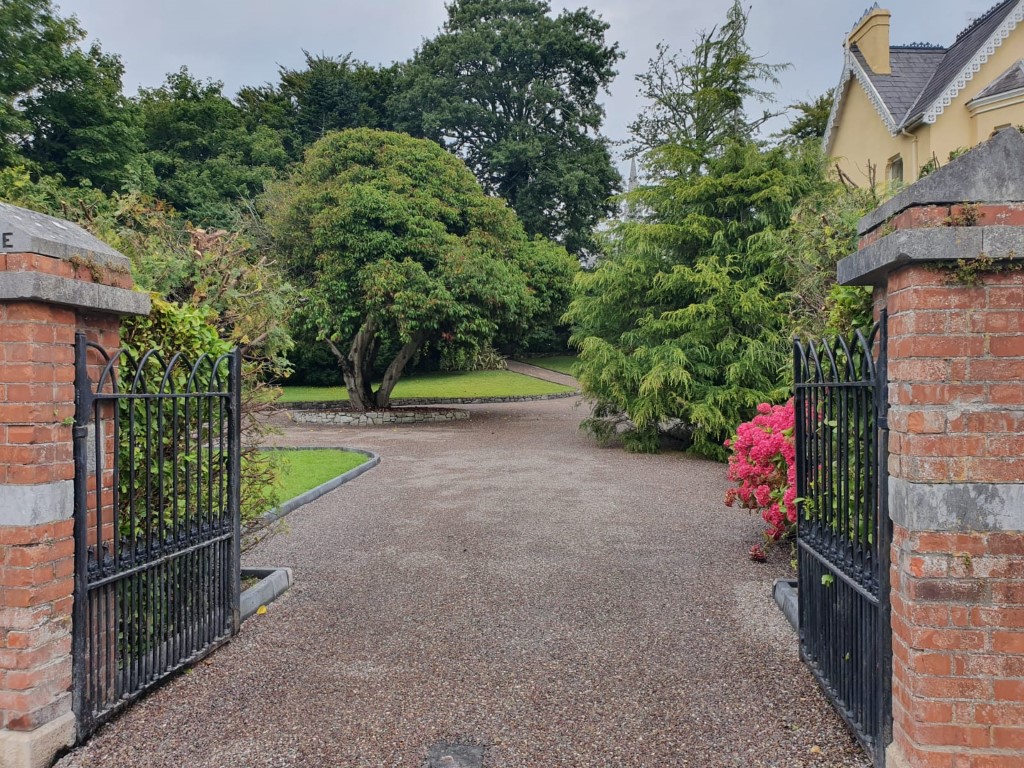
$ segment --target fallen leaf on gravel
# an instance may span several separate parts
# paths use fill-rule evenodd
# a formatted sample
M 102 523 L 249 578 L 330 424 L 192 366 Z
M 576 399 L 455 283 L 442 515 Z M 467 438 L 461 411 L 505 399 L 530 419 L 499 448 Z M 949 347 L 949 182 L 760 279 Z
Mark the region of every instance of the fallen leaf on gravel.
M 821 754 L 822 750 L 819 746 L 815 745 L 810 748 L 810 753 L 815 754 Z
M 264 605 L 260 605 L 256 612 L 257 615 L 263 615 L 267 613 L 267 607 Z

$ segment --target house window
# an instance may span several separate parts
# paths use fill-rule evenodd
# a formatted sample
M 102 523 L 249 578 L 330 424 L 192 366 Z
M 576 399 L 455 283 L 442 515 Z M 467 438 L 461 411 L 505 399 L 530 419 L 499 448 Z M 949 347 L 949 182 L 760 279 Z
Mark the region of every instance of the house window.
M 897 155 L 889 160 L 887 167 L 887 178 L 890 183 L 902 183 L 904 178 L 903 167 L 903 160 L 901 156 Z

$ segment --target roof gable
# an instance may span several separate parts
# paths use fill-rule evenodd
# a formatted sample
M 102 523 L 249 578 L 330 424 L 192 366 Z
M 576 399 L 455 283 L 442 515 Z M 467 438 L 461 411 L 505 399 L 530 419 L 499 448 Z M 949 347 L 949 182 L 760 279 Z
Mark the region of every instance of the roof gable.
M 998 96 L 1024 88 L 1024 59 L 1019 59 L 970 101 L 974 102 Z
M 916 101 L 942 61 L 946 52 L 943 48 L 936 46 L 919 45 L 911 46 L 895 46 L 890 48 L 891 75 L 876 74 L 871 70 L 856 44 L 855 45 L 850 48 L 852 54 L 865 76 L 869 79 L 893 118 L 894 128 L 900 124 Z
M 1014 29 L 1024 18 L 1024 0 L 1003 0 L 961 33 L 947 52 L 930 81 L 906 116 L 903 124 L 908 125 L 919 120 L 931 124 L 944 111 Z
M 890 47 L 891 75 L 883 75 L 873 72 L 855 43 L 845 50 L 843 72 L 836 90 L 824 140 L 825 150 L 829 151 L 832 136 L 844 96 L 846 83 L 854 76 L 864 89 L 889 131 L 894 134 L 918 122 L 933 123 L 972 79 L 1014 29 L 1024 20 L 1024 0 L 1002 0 L 958 35 L 953 45 L 948 48 L 923 44 Z M 998 79 L 1015 77 L 1009 70 Z M 1001 92 L 1013 89 L 1007 86 Z

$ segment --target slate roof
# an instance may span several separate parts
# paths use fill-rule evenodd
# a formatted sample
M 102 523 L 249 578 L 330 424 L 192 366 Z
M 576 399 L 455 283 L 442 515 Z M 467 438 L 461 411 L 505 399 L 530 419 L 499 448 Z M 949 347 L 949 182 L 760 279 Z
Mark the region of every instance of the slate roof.
M 930 123 L 948 102 L 947 93 L 954 95 L 964 84 L 957 80 L 966 67 L 980 57 L 983 63 L 991 52 L 990 40 L 997 46 L 1003 38 L 995 33 L 1022 4 L 1024 0 L 1002 0 L 959 34 L 955 42 L 947 48 L 928 44 L 918 44 L 890 47 L 891 75 L 881 75 L 872 71 L 857 45 L 851 46 L 847 53 L 844 75 L 836 94 L 825 139 L 826 147 L 830 143 L 833 124 L 838 114 L 846 80 L 855 74 L 864 86 L 893 134 L 923 119 Z M 1018 62 L 987 88 L 976 98 L 993 95 L 1024 87 L 1024 63 Z M 972 73 L 967 71 L 968 81 Z
M 1000 95 L 1024 88 L 1024 58 L 1015 63 L 988 86 L 974 97 L 973 101 Z
M 874 73 L 870 68 L 858 47 L 853 45 L 851 52 L 875 88 L 896 124 L 900 124 L 931 79 L 946 53 L 944 48 L 937 46 L 894 46 L 890 48 L 890 57 L 891 75 L 882 75 Z
M 959 34 L 953 45 L 947 51 L 928 84 L 923 90 L 913 106 L 908 112 L 906 122 L 911 122 L 922 116 L 935 100 L 939 98 L 964 67 L 971 61 L 1017 4 L 1019 0 L 1003 0 Z

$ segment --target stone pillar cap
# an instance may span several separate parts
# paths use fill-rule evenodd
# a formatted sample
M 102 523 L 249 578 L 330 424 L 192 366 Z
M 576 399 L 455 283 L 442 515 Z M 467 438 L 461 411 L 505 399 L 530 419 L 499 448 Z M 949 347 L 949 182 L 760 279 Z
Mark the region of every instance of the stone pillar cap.
M 79 259 L 117 272 L 130 273 L 131 262 L 128 258 L 74 223 L 5 203 L 0 202 L 0 253 L 36 254 L 68 261 Z M 29 271 L 0 272 L 0 301 L 39 301 L 86 310 L 91 310 L 121 315 L 148 315 L 151 303 L 149 295 L 136 290 Z
M 76 258 L 91 260 L 103 266 L 126 270 L 130 268 L 130 261 L 127 257 L 94 236 L 77 224 L 6 203 L 0 202 L 0 253 L 32 253 L 65 260 Z
M 837 282 L 842 285 L 886 286 L 889 273 L 903 266 L 914 263 L 922 264 L 951 263 L 984 255 L 994 260 L 1014 259 L 1024 254 L 1024 227 L 999 225 L 969 227 L 929 227 L 918 229 L 898 230 L 840 260 L 837 265 Z
M 858 233 L 863 236 L 907 208 L 931 205 L 948 205 L 964 203 L 991 203 L 1024 202 L 1024 136 L 1017 128 L 1008 128 L 1000 131 L 993 137 L 916 182 L 861 219 Z

